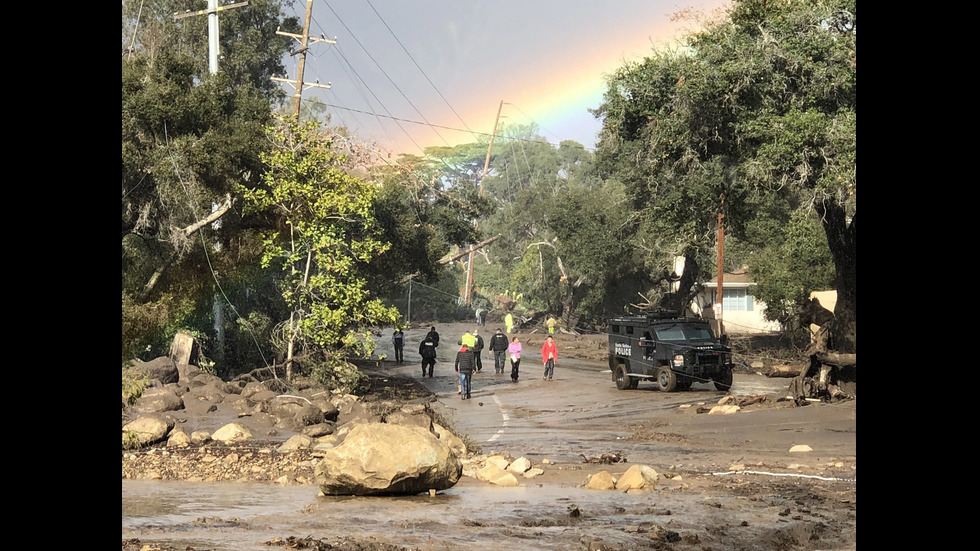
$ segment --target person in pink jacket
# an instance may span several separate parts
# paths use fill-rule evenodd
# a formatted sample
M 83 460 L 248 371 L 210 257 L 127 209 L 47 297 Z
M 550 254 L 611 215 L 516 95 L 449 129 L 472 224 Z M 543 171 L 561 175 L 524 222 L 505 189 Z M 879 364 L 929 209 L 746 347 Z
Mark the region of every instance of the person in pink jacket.
M 511 374 L 512 382 L 515 383 L 518 381 L 519 373 L 519 366 L 521 358 L 521 354 L 522 346 L 517 336 L 514 336 L 511 343 L 508 346 L 508 352 L 512 369 Z
M 552 336 L 548 335 L 542 347 L 542 361 L 544 365 L 544 379 L 550 381 L 553 377 L 554 369 L 557 358 L 557 346 Z

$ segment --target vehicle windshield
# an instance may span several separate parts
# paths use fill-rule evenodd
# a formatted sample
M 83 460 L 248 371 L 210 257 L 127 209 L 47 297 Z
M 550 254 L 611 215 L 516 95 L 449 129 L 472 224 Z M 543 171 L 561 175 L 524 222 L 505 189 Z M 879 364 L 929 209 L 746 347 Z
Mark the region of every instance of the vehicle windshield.
M 662 326 L 654 328 L 659 341 L 664 341 L 715 340 L 708 325 L 704 324 L 693 324 L 675 323 L 668 325 Z

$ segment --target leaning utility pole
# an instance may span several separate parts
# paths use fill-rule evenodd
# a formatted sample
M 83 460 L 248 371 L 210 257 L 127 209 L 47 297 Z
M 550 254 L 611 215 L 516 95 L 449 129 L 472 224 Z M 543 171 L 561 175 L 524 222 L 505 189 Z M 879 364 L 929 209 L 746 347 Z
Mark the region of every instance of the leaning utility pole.
M 248 2 L 241 2 L 218 7 L 217 0 L 208 0 L 208 8 L 205 10 L 200 10 L 196 12 L 186 12 L 182 14 L 174 14 L 174 20 L 208 14 L 209 58 L 209 72 L 215 75 L 218 71 L 219 43 L 218 12 L 248 5 Z
M 323 42 L 332 44 L 336 44 L 336 39 L 327 39 L 322 37 L 318 38 L 309 36 L 310 23 L 312 16 L 312 6 L 313 0 L 307 0 L 307 5 L 303 33 L 302 35 L 284 32 L 277 30 L 275 34 L 291 37 L 300 41 L 301 47 L 297 50 L 290 52 L 291 57 L 300 54 L 296 81 L 274 77 L 271 79 L 274 81 L 291 83 L 295 88 L 293 116 L 298 121 L 299 117 L 303 85 L 307 86 L 325 88 L 330 89 L 330 83 L 323 85 L 318 82 L 312 83 L 303 83 L 306 55 L 310 41 Z
M 483 186 L 483 180 L 487 175 L 491 154 L 493 144 L 503 104 L 501 99 L 490 140 L 484 168 L 481 178 L 478 192 L 482 196 Z M 473 275 L 473 271 L 474 253 L 471 247 L 468 259 L 468 264 L 465 297 L 465 304 L 470 307 L 472 299 Z M 477 228 L 477 221 L 474 219 L 474 228 Z

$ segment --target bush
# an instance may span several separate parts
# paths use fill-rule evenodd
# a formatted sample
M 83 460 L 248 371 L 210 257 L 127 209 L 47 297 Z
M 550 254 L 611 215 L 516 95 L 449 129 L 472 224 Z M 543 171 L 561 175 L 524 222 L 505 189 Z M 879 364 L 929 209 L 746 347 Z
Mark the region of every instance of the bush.
M 149 385 L 149 379 L 143 374 L 139 374 L 127 368 L 123 368 L 122 375 L 122 402 L 130 407 L 137 402 L 141 397 L 144 391 Z

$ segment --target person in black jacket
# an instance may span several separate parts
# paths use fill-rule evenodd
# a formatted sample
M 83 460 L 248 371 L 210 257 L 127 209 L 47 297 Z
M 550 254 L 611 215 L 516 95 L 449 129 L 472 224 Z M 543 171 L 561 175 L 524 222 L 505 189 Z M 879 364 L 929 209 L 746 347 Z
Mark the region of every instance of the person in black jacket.
M 428 371 L 428 377 L 432 378 L 436 357 L 437 347 L 436 340 L 427 335 L 420 343 L 418 351 L 422 359 L 422 376 L 425 377 Z
M 507 337 L 500 328 L 496 328 L 496 333 L 490 338 L 489 347 L 494 354 L 495 366 L 495 372 L 499 374 L 504 372 L 505 364 L 506 366 L 507 353 L 509 345 Z
M 440 338 L 439 334 L 436 330 L 435 326 L 432 326 L 424 338 L 428 339 L 432 339 L 435 347 L 438 347 Z
M 475 344 L 472 348 L 475 358 L 476 371 L 478 372 L 482 371 L 482 351 L 485 346 L 483 337 L 479 333 L 478 329 L 473 331 L 473 335 L 475 339 Z
M 455 371 L 459 373 L 461 399 L 465 400 L 471 398 L 471 387 L 472 375 L 475 368 L 474 352 L 464 343 L 457 353 L 455 361 Z

